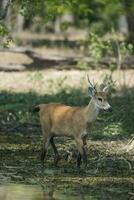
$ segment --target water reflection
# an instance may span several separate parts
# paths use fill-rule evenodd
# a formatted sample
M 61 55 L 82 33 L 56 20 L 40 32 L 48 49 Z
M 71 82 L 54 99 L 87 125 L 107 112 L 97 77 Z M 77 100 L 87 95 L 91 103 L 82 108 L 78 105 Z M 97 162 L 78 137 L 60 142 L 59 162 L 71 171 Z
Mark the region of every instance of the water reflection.
M 5 186 L 1 186 L 0 189 L 0 200 L 44 200 L 51 199 L 51 197 L 50 199 L 48 194 L 48 199 L 46 196 L 45 198 L 45 196 L 42 192 L 41 188 L 40 188 L 36 186 L 19 185 L 9 185 Z
M 83 184 L 79 182 L 72 183 L 71 181 L 65 182 L 58 182 L 58 183 L 52 180 L 53 181 L 42 183 L 38 183 L 38 185 L 34 185 L 12 184 L 8 184 L 1 186 L 0 187 L 0 200 L 77 200 L 112 200 L 110 199 L 118 200 L 122 200 L 133 199 L 133 184 L 130 180 L 130 182 L 124 181 L 125 182 L 118 181 L 101 183 L 97 182 L 95 184 L 91 181 L 90 183 Z

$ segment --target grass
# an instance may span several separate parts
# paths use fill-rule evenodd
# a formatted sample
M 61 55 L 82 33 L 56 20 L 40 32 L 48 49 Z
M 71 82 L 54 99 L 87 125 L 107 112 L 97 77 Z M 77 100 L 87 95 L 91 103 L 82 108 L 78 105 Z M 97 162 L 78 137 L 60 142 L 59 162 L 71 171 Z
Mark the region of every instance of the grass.
M 55 93 L 51 94 L 40 95 L 36 93 L 32 92 L 26 93 L 17 93 L 13 92 L 1 91 L 0 96 L 0 110 L 1 130 L 6 123 L 12 127 L 16 124 L 25 123 L 29 122 L 30 123 L 38 123 L 38 117 L 31 112 L 33 106 L 40 103 L 59 102 L 69 105 L 74 106 L 83 106 L 87 105 L 89 101 L 89 97 L 85 95 L 84 91 L 80 88 L 75 89 L 69 88 L 65 88 L 59 89 Z M 120 95 L 110 98 L 109 96 L 109 101 L 113 108 L 113 113 L 106 113 L 102 111 L 99 116 L 93 127 L 92 134 L 92 139 L 115 138 L 127 138 L 133 136 L 134 125 L 133 120 L 134 122 L 134 89 L 127 89 L 127 93 L 124 90 L 120 91 Z
M 134 166 L 133 155 L 122 150 L 121 152 L 122 142 L 132 137 L 134 126 L 133 122 L 134 120 L 134 88 L 119 91 L 109 98 L 109 102 L 113 108 L 113 113 L 107 113 L 101 112 L 93 127 L 92 134 L 88 143 L 89 152 L 88 153 L 88 165 L 87 169 L 82 168 L 80 172 L 75 168 L 76 154 L 72 157 L 70 162 L 65 162 L 66 151 L 74 152 L 75 154 L 76 149 L 73 143 L 70 139 L 60 138 L 56 138 L 56 144 L 62 158 L 58 167 L 53 166 L 53 154 L 51 148 L 49 148 L 47 159 L 44 170 L 42 169 L 40 161 L 40 150 L 42 143 L 41 133 L 38 114 L 32 113 L 32 106 L 40 103 L 59 102 L 74 106 L 84 106 L 88 104 L 89 98 L 81 87 L 77 88 L 73 88 L 68 86 L 62 87 L 62 82 L 58 81 L 58 84 L 50 84 L 49 93 L 45 93 L 44 95 L 34 92 L 16 92 L 4 90 L 0 92 L 0 151 L 1 158 L 0 161 L 0 178 L 2 186 L 0 186 L 1 195 L 5 190 L 10 192 L 11 196 L 16 194 L 15 191 L 19 191 L 22 196 L 23 193 L 23 199 L 29 194 L 33 200 L 38 193 L 38 200 L 41 194 L 45 198 L 51 198 L 56 195 L 63 199 L 77 199 L 80 194 L 82 198 L 89 199 L 118 199 L 125 200 L 133 197 L 133 188 Z M 16 185 L 7 185 L 7 183 L 15 183 Z M 27 184 L 27 192 L 23 184 Z M 36 187 L 37 189 L 36 194 L 34 193 Z

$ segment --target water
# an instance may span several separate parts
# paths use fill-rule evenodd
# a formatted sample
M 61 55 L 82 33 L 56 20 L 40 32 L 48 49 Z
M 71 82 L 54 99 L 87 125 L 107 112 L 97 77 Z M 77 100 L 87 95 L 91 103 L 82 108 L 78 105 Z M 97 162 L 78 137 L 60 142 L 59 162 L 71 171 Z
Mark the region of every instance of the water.
M 103 154 L 103 160 L 96 158 L 96 154 L 90 154 L 88 161 L 88 165 L 87 170 L 83 168 L 81 172 L 78 171 L 75 164 L 75 160 L 73 160 L 69 163 L 62 159 L 58 167 L 53 166 L 53 155 L 51 151 L 47 158 L 45 165 L 45 169 L 42 169 L 39 158 L 40 152 L 40 146 L 42 145 L 37 143 L 37 139 L 33 137 L 31 143 L 31 138 L 27 137 L 17 136 L 11 135 L 7 136 L 3 135 L 0 138 L 0 200 L 134 200 L 134 180 L 133 161 L 130 168 L 127 162 L 119 157 L 111 159 L 111 157 L 106 157 Z M 64 155 L 64 152 L 61 152 L 61 155 Z
M 120 178 L 106 177 L 89 177 L 85 178 L 75 177 L 64 177 L 57 179 L 50 178 L 49 181 L 46 177 L 46 179 L 35 180 L 34 179 L 33 184 L 21 184 L 7 183 L 3 185 L 0 186 L 0 200 L 77 200 L 75 199 L 82 200 L 112 200 L 110 199 L 119 200 L 130 200 L 134 199 L 134 192 L 133 194 L 134 188 L 133 181 L 134 180 L 125 178 L 125 179 Z

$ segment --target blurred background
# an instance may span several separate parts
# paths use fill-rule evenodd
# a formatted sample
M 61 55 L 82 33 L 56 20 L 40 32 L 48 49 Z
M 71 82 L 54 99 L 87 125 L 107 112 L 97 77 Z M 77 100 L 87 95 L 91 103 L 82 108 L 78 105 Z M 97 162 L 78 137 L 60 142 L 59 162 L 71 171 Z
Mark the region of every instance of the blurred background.
M 0 12 L 1 24 L 0 22 L 1 47 L 9 47 L 14 52 L 5 53 L 3 58 L 1 54 L 0 67 L 1 71 L 5 66 L 5 71 L 16 71 L 31 70 L 31 68 L 44 69 L 52 68 L 89 70 L 90 69 L 107 69 L 111 70 L 120 69 L 133 69 L 134 61 L 133 57 L 134 31 L 134 2 L 125 0 L 121 1 L 93 0 L 89 2 L 88 0 L 82 0 L 80 3 L 76 0 L 68 0 L 60 1 L 54 0 L 50 1 L 36 0 L 32 1 L 28 0 L 27 1 L 23 0 L 1 0 L 0 5 Z M 14 58 L 12 53 L 16 53 Z
M 39 184 L 39 187 L 45 186 L 46 180 L 42 178 L 40 167 L 39 155 L 42 142 L 41 132 L 39 122 L 38 115 L 34 115 L 31 111 L 33 106 L 40 103 L 58 102 L 73 106 L 86 106 L 90 100 L 87 93 L 88 82 L 87 73 L 91 81 L 99 84 L 110 79 L 111 82 L 115 82 L 111 88 L 109 95 L 109 102 L 113 108 L 113 113 L 105 113 L 101 112 L 93 128 L 91 137 L 88 144 L 89 148 L 89 165 L 86 171 L 83 172 L 86 177 L 90 176 L 90 181 L 81 180 L 81 184 L 76 185 L 75 182 L 79 183 L 79 175 L 76 171 L 74 158 L 68 163 L 62 161 L 60 169 L 56 169 L 51 165 L 53 155 L 50 148 L 48 154 L 47 170 L 44 173 L 49 183 L 46 189 L 42 189 L 47 196 L 46 199 L 60 199 L 61 193 L 63 199 L 69 198 L 67 194 L 71 191 L 72 199 L 76 196 L 80 196 L 80 199 L 88 198 L 89 196 L 93 199 L 133 199 L 133 182 L 130 177 L 134 177 L 134 161 L 133 157 L 134 153 L 134 88 L 134 1 L 130 0 L 50 0 L 1 0 L 0 3 L 0 151 L 1 155 L 0 166 L 0 177 L 2 185 L 12 182 L 18 184 Z M 67 151 L 72 152 L 76 150 L 72 140 L 63 138 L 64 139 L 57 139 L 57 144 L 61 154 L 65 155 Z M 64 177 L 59 180 L 55 179 L 54 183 L 50 184 L 53 176 L 57 177 L 62 174 L 68 177 L 64 189 L 61 183 Z M 7 196 L 7 188 L 0 187 L 2 200 L 12 199 Z M 27 189 L 20 186 L 17 186 L 12 189 L 16 192 L 16 188 L 24 194 Z M 101 179 L 102 176 L 115 177 L 118 179 L 116 180 Z M 92 176 L 100 177 L 92 182 Z M 36 192 L 39 200 L 44 198 Z M 13 200 L 18 199 L 20 197 L 12 196 Z M 67 184 L 72 182 L 72 187 Z M 71 178 L 75 176 L 76 180 Z M 124 177 L 119 180 L 118 177 Z M 22 198 L 26 198 L 25 194 Z

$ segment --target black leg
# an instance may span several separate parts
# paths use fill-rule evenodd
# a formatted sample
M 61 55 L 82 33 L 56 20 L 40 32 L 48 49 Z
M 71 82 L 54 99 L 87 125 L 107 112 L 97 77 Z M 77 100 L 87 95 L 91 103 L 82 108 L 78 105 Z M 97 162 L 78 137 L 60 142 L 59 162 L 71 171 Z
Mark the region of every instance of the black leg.
M 85 148 L 83 146 L 83 157 L 82 155 L 84 166 L 87 167 L 87 153 Z
M 42 149 L 41 156 L 41 163 L 44 164 L 44 160 L 46 156 L 47 151 L 46 153 L 46 151 Z
M 79 153 L 77 159 L 77 167 L 80 168 L 81 162 L 81 157 L 86 167 L 87 163 L 87 143 L 86 142 L 87 136 L 83 136 L 85 137 L 80 138 L 82 137 L 76 137 L 74 138 L 76 143 L 77 147 Z
M 82 138 L 83 142 L 83 156 L 82 156 L 85 167 L 87 166 L 87 136 L 85 136 Z
M 59 157 L 58 151 L 56 147 L 54 142 L 53 137 L 51 137 L 50 142 L 54 151 L 55 156 L 54 160 L 54 164 L 57 165 L 59 160 L 60 160 L 60 155 Z
M 43 140 L 43 145 L 41 153 L 41 162 L 43 165 L 44 167 L 44 160 L 46 156 L 48 147 L 49 145 L 50 139 L 48 137 L 44 137 Z
M 77 160 L 77 167 L 80 168 L 81 162 L 81 155 L 82 154 L 78 153 Z

